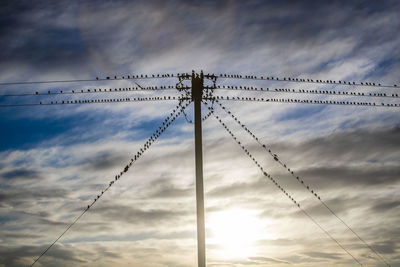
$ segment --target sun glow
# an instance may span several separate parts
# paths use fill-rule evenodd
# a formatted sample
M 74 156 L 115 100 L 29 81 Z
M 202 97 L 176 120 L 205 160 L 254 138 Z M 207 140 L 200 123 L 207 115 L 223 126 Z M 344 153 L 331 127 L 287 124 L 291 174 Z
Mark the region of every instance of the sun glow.
M 256 212 L 248 210 L 229 210 L 225 211 L 222 211 L 211 214 L 206 226 L 209 230 L 210 235 L 207 239 L 207 243 L 216 249 L 211 253 L 222 258 L 243 258 L 256 255 L 258 253 L 256 244 L 257 240 L 262 239 L 262 223 L 258 218 Z

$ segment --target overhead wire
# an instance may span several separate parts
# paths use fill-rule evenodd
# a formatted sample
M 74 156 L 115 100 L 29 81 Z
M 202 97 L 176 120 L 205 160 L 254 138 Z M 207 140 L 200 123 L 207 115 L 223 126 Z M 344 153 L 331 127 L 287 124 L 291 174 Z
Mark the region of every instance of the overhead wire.
M 187 97 L 169 96 L 164 96 L 162 97 L 133 97 L 135 98 L 129 97 L 122 98 L 104 99 L 95 99 L 73 100 L 63 100 L 51 101 L 46 103 L 42 102 L 38 103 L 34 103 L 12 104 L 0 104 L 0 108 L 16 107 L 39 106 L 44 106 L 67 105 L 71 105 L 94 104 L 102 104 L 117 103 L 140 102 L 156 101 L 173 100 L 187 100 Z
M 61 83 L 87 82 L 106 81 L 113 81 L 128 80 L 151 79 L 176 78 L 174 77 L 176 77 L 183 74 L 150 74 L 149 75 L 145 74 L 135 75 L 136 74 L 128 75 L 122 75 L 106 76 L 105 78 L 101 78 L 97 77 L 94 79 L 79 79 L 59 80 L 55 80 L 35 81 L 20 81 L 4 82 L 0 82 L 0 86 L 11 85 L 37 84 Z
M 265 98 L 244 97 L 214 96 L 208 95 L 202 99 L 211 101 L 226 100 L 245 101 L 268 102 L 274 102 L 300 104 L 314 104 L 337 105 L 372 106 L 379 107 L 400 107 L 400 104 L 390 104 L 370 102 L 340 101 L 318 100 L 285 99 L 281 98 L 273 98 L 263 99 Z M 179 100 L 180 102 L 191 99 L 187 96 L 183 97 L 165 96 L 163 97 L 122 98 L 114 99 L 99 99 L 71 100 L 53 101 L 48 103 L 30 104 L 18 104 L 0 105 L 0 107 L 37 106 L 77 104 L 90 104 L 99 103 L 103 104 L 121 102 L 153 101 L 164 100 Z M 353 83 L 341 81 L 337 82 L 316 80 L 316 81 L 310 79 L 306 80 L 291 79 L 291 80 L 268 77 L 257 78 L 256 76 L 241 77 L 221 77 L 219 78 L 235 78 L 242 79 L 265 80 L 293 82 L 316 83 L 336 84 L 338 85 L 365 86 L 391 88 L 397 88 L 397 85 L 391 86 L 372 83 Z M 34 84 L 39 83 L 87 82 L 92 81 L 99 81 L 139 79 L 166 78 L 174 77 L 172 73 L 170 76 L 140 75 L 125 76 L 110 78 L 111 77 L 101 78 L 97 78 L 94 80 L 67 80 L 49 81 L 27 82 L 22 82 L 0 83 L 0 85 Z M 358 95 L 346 94 L 346 92 L 332 91 L 336 93 L 323 93 L 325 90 L 315 93 L 310 90 L 303 92 L 299 90 L 295 92 L 284 91 L 290 89 L 275 89 L 274 92 L 293 93 L 335 95 L 346 96 L 371 96 L 369 95 Z M 163 90 L 172 89 L 185 90 L 191 88 L 183 86 L 171 88 L 157 89 L 146 89 L 135 82 L 140 89 L 135 90 L 107 91 L 97 91 L 79 92 L 82 93 L 108 93 L 149 90 Z M 356 261 L 362 266 L 360 262 L 343 247 L 327 232 L 304 210 L 297 204 L 298 208 L 316 224 L 322 230 L 343 249 Z M 62 92 L 56 93 L 43 93 L 35 92 L 35 94 L 30 94 L 0 95 L 1 96 L 49 95 L 70 94 L 80 94 L 77 92 Z M 74 224 L 82 217 L 87 210 L 85 210 L 66 230 L 38 259 L 48 251 L 69 229 Z M 246 153 L 256 164 L 260 168 L 264 175 L 268 177 L 272 182 L 277 181 L 265 174 L 266 173 L 254 158 L 248 153 Z M 296 202 L 280 185 L 274 184 L 296 204 Z M 218 117 L 213 112 L 213 108 L 202 120 L 206 120 L 211 114 Z M 184 113 L 186 118 L 185 108 L 191 103 L 189 102 L 178 114 Z M 191 77 L 187 74 L 178 74 L 175 77 Z M 391 96 L 374 95 L 373 97 L 389 97 Z M 207 89 L 216 89 L 214 86 Z M 398 98 L 397 94 L 391 97 Z M 253 91 L 249 89 L 243 89 L 247 91 Z M 232 87 L 226 89 L 236 89 Z M 224 126 L 223 122 L 219 122 Z M 108 186 L 104 191 L 108 190 Z M 258 91 L 263 91 L 262 88 Z M 266 92 L 273 92 L 268 90 Z
M 102 197 L 104 193 L 110 189 L 112 185 L 122 177 L 130 168 L 150 147 L 160 136 L 176 119 L 181 113 L 190 103 L 190 101 L 183 106 L 181 100 L 179 103 L 166 119 L 163 121 L 162 125 L 158 127 L 143 145 L 131 159 L 129 163 L 125 166 L 123 170 L 112 179 L 108 184 L 104 190 L 98 195 L 94 199 L 83 211 L 62 233 L 59 237 L 45 249 L 38 258 L 37 257 L 30 266 L 32 267 L 42 257 L 48 252 L 63 235 L 67 233 L 67 232 L 95 203 Z
M 281 78 L 272 76 L 262 76 L 252 75 L 230 74 L 219 74 L 218 78 L 229 79 L 235 79 L 256 80 L 273 81 L 284 82 L 301 83 L 324 84 L 334 85 L 355 86 L 375 87 L 392 88 L 398 88 L 398 84 L 388 85 L 383 85 L 377 82 L 369 82 L 361 81 L 363 82 L 347 81 L 341 80 L 337 81 L 328 79 L 321 80 L 323 79 L 300 78 L 296 78 L 286 77 Z
M 349 96 L 366 97 L 389 98 L 400 98 L 400 93 L 388 93 L 384 92 L 376 93 L 378 92 L 370 93 L 359 92 L 351 91 L 353 92 L 345 91 L 332 90 L 308 89 L 300 89 L 278 88 L 267 88 L 251 86 L 239 86 L 225 85 L 221 85 L 214 88 L 217 90 L 224 90 L 237 91 L 235 90 L 244 91 L 255 91 L 271 93 L 278 93 L 301 94 L 325 95 Z
M 213 110 L 209 111 L 202 119 L 202 121 L 205 121 L 206 120 L 212 115 L 213 111 Z
M 6 94 L 0 95 L 0 97 L 14 97 L 33 96 L 37 96 L 60 95 L 70 95 L 68 94 L 74 95 L 81 94 L 116 93 L 122 93 L 136 91 L 158 91 L 171 90 L 176 89 L 175 86 L 148 86 L 144 87 L 140 86 L 136 83 L 139 86 L 135 87 L 109 88 L 108 89 L 104 88 L 98 88 L 71 90 L 66 91 L 64 90 L 55 91 L 46 89 L 48 91 L 46 92 L 35 91 L 34 93 Z
M 362 243 L 376 255 L 381 262 L 390 267 L 391 265 L 370 245 L 351 227 L 336 213 L 332 210 L 320 196 L 316 191 L 316 190 L 309 186 L 302 178 L 295 174 L 293 170 L 285 163 L 281 160 L 279 156 L 273 152 L 273 151 L 260 141 L 253 132 L 249 130 L 247 126 L 240 121 L 235 115 L 217 100 L 215 101 L 221 108 L 225 112 L 235 120 L 237 124 L 239 124 L 262 148 L 277 162 L 286 170 L 287 170 L 292 177 L 300 184 L 306 189 L 333 215 L 362 242 Z
M 231 136 L 234 140 L 255 164 L 268 179 L 273 182 L 275 186 L 291 200 L 302 212 L 330 238 L 333 241 L 343 250 L 357 262 L 361 266 L 365 266 L 353 255 L 335 238 L 316 221 L 306 210 L 301 207 L 299 202 L 294 199 L 276 180 L 275 178 L 266 172 L 260 164 L 245 147 L 238 139 L 233 133 L 221 119 L 214 111 L 212 114 L 222 126 Z
M 335 85 L 358 86 L 380 87 L 391 88 L 398 88 L 397 84 L 389 85 L 383 85 L 379 83 L 375 82 L 365 82 L 344 81 L 340 80 L 338 81 L 326 79 L 294 78 L 286 77 L 282 78 L 270 76 L 244 75 L 238 74 L 221 74 L 217 75 L 211 74 L 206 74 L 205 77 L 216 77 L 225 79 L 225 78 L 229 79 L 264 80 L 286 82 L 302 83 L 331 84 Z M 178 73 L 176 74 L 146 74 L 134 75 L 136 74 L 128 75 L 120 75 L 108 76 L 104 78 L 86 79 L 55 80 L 39 81 L 22 81 L 4 82 L 0 82 L 0 86 L 9 85 L 35 84 L 58 83 L 84 82 L 103 81 L 109 81 L 137 79 L 149 79 L 172 78 L 177 77 L 189 79 L 191 75 L 187 73 Z
M 298 99 L 276 98 L 269 98 L 247 97 L 223 96 L 216 96 L 212 97 L 206 97 L 202 99 L 209 100 L 215 100 L 217 99 L 222 100 L 239 101 L 262 102 L 274 102 L 279 103 L 298 104 L 321 105 L 344 105 L 361 106 L 376 107 L 395 108 L 399 108 L 400 104 L 395 103 L 395 104 L 390 103 L 364 102 L 366 101 L 361 102 L 357 101 L 347 101 L 325 100 Z

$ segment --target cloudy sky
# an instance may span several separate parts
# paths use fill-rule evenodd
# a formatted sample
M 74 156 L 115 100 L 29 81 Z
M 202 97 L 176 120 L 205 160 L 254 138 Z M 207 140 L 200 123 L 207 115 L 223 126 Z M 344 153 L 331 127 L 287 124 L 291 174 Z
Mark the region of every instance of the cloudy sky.
M 100 1 L 13 1 L 3 1 L 0 11 L 0 82 L 90 79 L 141 74 L 181 73 L 194 71 L 249 75 L 379 83 L 387 85 L 400 84 L 400 21 L 398 1 L 303 1 Z M 31 264 L 93 200 L 124 167 L 176 106 L 178 101 L 8 107 L 0 107 L 0 266 L 26 266 Z M 221 101 L 268 148 L 323 199 L 326 204 L 392 266 L 400 266 L 400 115 L 398 107 L 372 107 L 345 105 L 318 105 Z M 196 266 L 197 261 L 193 126 L 181 115 L 136 163 L 91 208 L 36 265 L 41 266 L 166 266 L 177 267 Z M 360 266 L 357 262 L 324 233 L 265 176 L 214 117 L 210 117 L 203 122 L 204 177 L 208 266 L 222 267 L 257 266 Z M 387 266 L 277 162 L 220 107 L 215 104 L 215 112 L 261 165 L 301 206 L 310 216 L 364 266 Z M 108 99 L 132 97 L 179 96 L 177 90 L 89 94 L 10 96 L 5 95 L 89 90 L 143 86 L 176 85 L 177 78 L 168 79 L 96 81 L 92 82 L 0 85 L 0 105 L 88 99 Z M 400 94 L 399 88 L 390 87 L 350 86 L 251 80 L 217 79 L 218 85 L 341 91 L 346 92 Z M 399 98 L 316 95 L 218 90 L 214 95 L 227 96 L 355 101 L 400 104 Z M 190 104 L 187 109 L 188 119 L 194 114 Z

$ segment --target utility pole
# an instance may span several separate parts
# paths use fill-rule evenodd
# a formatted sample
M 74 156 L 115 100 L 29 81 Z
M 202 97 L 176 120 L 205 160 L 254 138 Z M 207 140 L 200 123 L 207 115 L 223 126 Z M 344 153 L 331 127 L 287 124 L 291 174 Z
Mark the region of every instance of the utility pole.
M 192 75 L 192 100 L 194 103 L 194 121 L 195 143 L 195 154 L 196 176 L 196 197 L 197 219 L 197 236 L 198 258 L 198 267 L 206 267 L 205 232 L 204 202 L 203 175 L 202 143 L 202 124 L 201 105 L 204 86 L 204 76 L 202 70 L 200 75 L 196 74 L 193 70 Z

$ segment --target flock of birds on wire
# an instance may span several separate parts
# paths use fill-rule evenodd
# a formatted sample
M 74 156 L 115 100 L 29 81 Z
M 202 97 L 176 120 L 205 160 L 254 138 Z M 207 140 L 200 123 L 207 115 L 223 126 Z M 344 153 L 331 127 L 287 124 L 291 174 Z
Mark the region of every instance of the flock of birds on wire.
M 346 96 L 390 98 L 399 98 L 399 93 L 379 92 L 369 93 L 350 91 L 305 89 L 267 88 L 248 86 L 216 85 L 217 78 L 230 79 L 271 80 L 271 81 L 313 83 L 352 86 L 364 86 L 388 88 L 397 88 L 397 85 L 384 85 L 372 82 L 354 82 L 296 78 L 258 77 L 253 75 L 223 74 L 217 75 L 207 74 L 203 77 L 214 82 L 213 86 L 204 86 L 203 103 L 209 111 L 202 119 L 203 121 L 213 115 L 222 126 L 260 170 L 263 175 L 268 179 L 292 202 L 324 232 L 361 266 L 364 265 L 321 226 L 278 182 L 273 176 L 266 172 L 261 165 L 250 152 L 239 140 L 228 127 L 221 117 L 215 114 L 215 104 L 236 122 L 277 162 L 300 184 L 312 194 L 319 201 L 338 219 L 366 246 L 377 256 L 380 261 L 390 267 L 390 264 L 333 211 L 322 199 L 318 193 L 281 160 L 279 156 L 264 144 L 227 108 L 219 100 L 270 102 L 313 104 L 354 105 L 369 106 L 400 107 L 399 103 L 383 103 L 352 101 L 322 100 L 294 99 L 230 96 L 214 95 L 219 90 L 239 90 L 278 93 Z M 137 79 L 168 78 L 179 78 L 179 83 L 173 86 L 138 86 L 118 88 L 103 88 L 72 90 L 68 91 L 63 90 L 57 91 L 48 90 L 44 92 L 39 91 L 17 94 L 13 93 L 0 95 L 1 98 L 20 96 L 60 95 L 77 94 L 89 94 L 114 93 L 140 91 L 154 91 L 175 89 L 182 94 L 178 96 L 125 97 L 121 98 L 101 99 L 84 99 L 58 100 L 45 103 L 41 102 L 32 104 L 0 104 L 1 107 L 44 105 L 86 104 L 91 103 L 133 102 L 142 101 L 155 101 L 174 100 L 180 102 L 146 141 L 120 172 L 116 174 L 108 184 L 56 240 L 33 262 L 32 266 L 101 198 L 101 196 L 107 191 L 118 181 L 180 115 L 184 114 L 187 122 L 192 123 L 185 111 L 191 102 L 190 86 L 183 86 L 183 81 L 191 79 L 193 74 L 183 73 L 181 74 L 163 74 L 118 76 L 94 79 L 95 81 Z M 24 82 L 0 83 L 0 85 L 11 85 L 24 84 L 94 81 L 92 80 L 66 80 L 62 81 Z
M 247 91 L 269 93 L 314 95 L 337 96 L 349 97 L 398 99 L 400 94 L 396 92 L 365 92 L 347 91 L 331 89 L 330 90 L 312 89 L 276 88 L 250 86 L 216 85 L 217 78 L 222 79 L 236 79 L 257 80 L 287 82 L 324 84 L 354 86 L 363 86 L 387 88 L 397 88 L 397 84 L 391 85 L 383 85 L 379 83 L 369 82 L 340 81 L 315 79 L 267 77 L 251 75 L 227 74 L 207 74 L 203 77 L 214 81 L 214 86 L 205 85 L 204 89 L 208 91 L 204 94 L 204 100 L 215 100 L 213 99 L 240 101 L 273 102 L 296 104 L 346 105 L 388 107 L 400 107 L 400 103 L 387 103 L 379 101 L 358 101 L 346 99 L 342 101 L 336 100 L 308 99 L 283 98 L 274 96 L 270 98 L 260 97 L 214 95 L 221 90 L 240 91 Z M 36 96 L 72 95 L 87 94 L 98 94 L 121 93 L 145 91 L 165 91 L 169 90 L 182 91 L 191 90 L 190 86 L 186 86 L 182 84 L 183 79 L 189 80 L 192 76 L 187 73 L 176 74 L 158 74 L 146 75 L 146 74 L 108 77 L 104 78 L 97 78 L 94 80 L 76 80 L 25 82 L 18 82 L 0 83 L 0 85 L 8 85 L 50 83 L 93 81 L 124 80 L 131 80 L 169 78 L 178 78 L 180 82 L 175 85 L 153 86 L 137 86 L 113 88 L 101 88 L 58 90 L 49 90 L 43 91 L 37 90 L 33 92 L 0 94 L 0 107 L 5 108 L 9 107 L 51 105 L 84 104 L 102 103 L 101 104 L 120 102 L 156 101 L 169 100 L 190 100 L 190 93 L 181 98 L 175 96 L 135 97 L 88 99 L 72 99 L 41 101 L 34 103 L 9 103 L 4 101 L 7 97 Z

